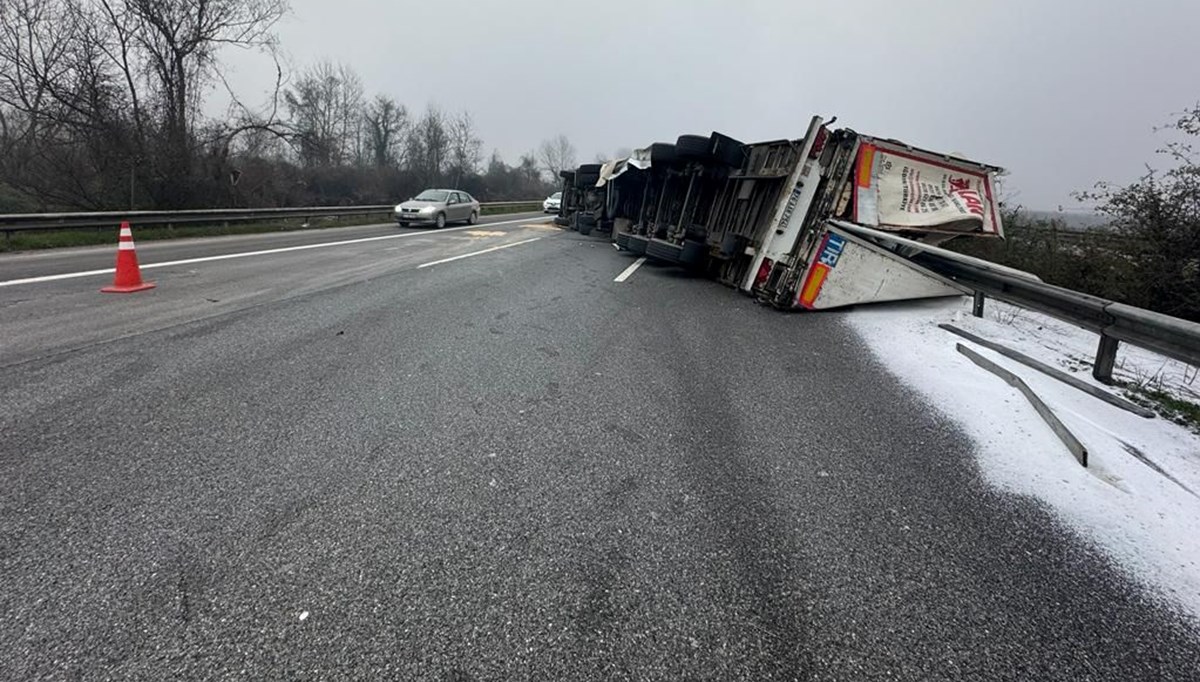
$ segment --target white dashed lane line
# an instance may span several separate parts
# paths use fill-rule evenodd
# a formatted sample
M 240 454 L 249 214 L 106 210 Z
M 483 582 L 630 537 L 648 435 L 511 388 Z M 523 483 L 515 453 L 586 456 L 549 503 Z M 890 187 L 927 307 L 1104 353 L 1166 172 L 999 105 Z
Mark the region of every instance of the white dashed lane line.
M 640 266 L 647 260 L 647 257 L 641 256 L 612 280 L 619 283 L 624 282 L 635 273 Z
M 417 266 L 420 269 L 451 262 L 492 252 L 513 247 L 538 241 L 543 238 L 539 237 L 529 239 L 520 241 L 496 246 L 477 251 L 438 260 L 421 264 Z

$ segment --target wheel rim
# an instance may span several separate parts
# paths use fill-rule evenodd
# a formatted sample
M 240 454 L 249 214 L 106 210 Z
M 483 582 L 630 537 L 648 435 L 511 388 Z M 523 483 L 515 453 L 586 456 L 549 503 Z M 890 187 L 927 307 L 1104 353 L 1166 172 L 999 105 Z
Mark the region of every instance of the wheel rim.
M 444 227 L 445 223 L 445 216 L 441 214 L 437 215 L 436 226 L 439 227 Z

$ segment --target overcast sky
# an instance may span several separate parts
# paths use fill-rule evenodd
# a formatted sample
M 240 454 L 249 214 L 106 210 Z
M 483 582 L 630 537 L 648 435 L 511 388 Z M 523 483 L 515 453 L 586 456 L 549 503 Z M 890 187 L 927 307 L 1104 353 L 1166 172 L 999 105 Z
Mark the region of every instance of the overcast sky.
M 469 110 L 489 151 L 497 148 L 509 163 L 547 137 L 563 132 L 574 142 L 581 162 L 614 150 L 716 129 L 745 141 L 801 136 L 811 115 L 838 116 L 838 125 L 1003 166 L 1012 172 L 1005 188 L 1030 209 L 1076 206 L 1069 194 L 1101 180 L 1124 182 L 1137 176 L 1163 139 L 1152 128 L 1200 98 L 1200 0 L 960 0 L 956 1 L 660 0 L 453 0 L 443 1 L 291 0 L 293 10 L 277 29 L 288 63 L 296 69 L 323 58 L 345 63 L 360 74 L 369 93 L 384 92 L 418 112 L 430 101 L 449 111 Z M 249 100 L 268 91 L 274 76 L 259 57 L 241 52 L 226 57 L 233 86 Z

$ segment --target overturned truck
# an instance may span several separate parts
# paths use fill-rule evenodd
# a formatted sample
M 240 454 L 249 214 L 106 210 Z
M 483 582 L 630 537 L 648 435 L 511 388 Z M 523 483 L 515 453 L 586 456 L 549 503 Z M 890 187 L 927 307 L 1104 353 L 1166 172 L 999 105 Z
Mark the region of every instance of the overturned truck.
M 999 168 L 829 126 L 815 116 L 802 139 L 745 144 L 718 132 L 707 136 L 683 135 L 674 144 L 656 143 L 636 151 L 629 157 L 564 173 L 564 200 L 559 222 L 587 234 L 594 229 L 611 237 L 621 249 L 699 271 L 782 309 L 825 309 L 862 303 L 963 294 L 961 287 L 909 258 L 955 237 L 1003 238 L 995 184 Z M 572 204 L 566 202 L 566 184 L 571 184 Z

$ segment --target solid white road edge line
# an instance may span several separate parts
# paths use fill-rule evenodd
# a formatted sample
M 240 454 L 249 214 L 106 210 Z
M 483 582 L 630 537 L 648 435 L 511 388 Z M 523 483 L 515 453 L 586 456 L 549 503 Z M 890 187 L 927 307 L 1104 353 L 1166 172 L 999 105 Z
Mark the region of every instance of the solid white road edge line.
M 537 224 L 535 219 L 526 218 L 517 220 L 483 223 L 458 227 L 419 231 L 406 233 L 320 243 L 194 258 L 156 263 L 140 264 L 142 270 L 231 259 L 338 246 L 384 240 L 403 238 L 431 234 L 440 234 L 462 230 L 479 229 L 492 226 L 525 223 Z M 115 268 L 94 270 L 35 277 L 5 281 L 0 281 L 0 287 L 38 283 L 115 273 Z
M 417 268 L 420 269 L 463 259 L 517 246 L 537 241 L 542 237 L 537 237 L 512 243 L 505 244 L 492 247 L 478 251 L 455 256 L 418 265 Z
M 647 257 L 641 256 L 617 276 L 613 281 L 618 283 L 626 281 L 647 259 Z

